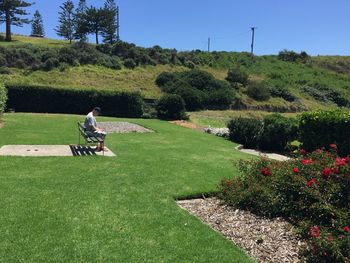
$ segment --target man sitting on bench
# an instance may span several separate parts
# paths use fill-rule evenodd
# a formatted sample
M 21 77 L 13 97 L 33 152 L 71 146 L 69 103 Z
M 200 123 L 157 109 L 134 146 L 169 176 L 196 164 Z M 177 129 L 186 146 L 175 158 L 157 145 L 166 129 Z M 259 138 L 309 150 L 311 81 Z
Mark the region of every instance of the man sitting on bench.
M 101 109 L 100 107 L 96 107 L 89 113 L 88 113 L 85 119 L 84 124 L 86 133 L 88 136 L 92 136 L 99 137 L 103 139 L 104 139 L 107 133 L 101 129 L 97 127 L 97 124 L 95 116 L 97 116 L 101 114 Z M 96 151 L 100 151 L 104 150 L 104 143 L 102 142 L 100 143 L 98 143 L 97 146 Z

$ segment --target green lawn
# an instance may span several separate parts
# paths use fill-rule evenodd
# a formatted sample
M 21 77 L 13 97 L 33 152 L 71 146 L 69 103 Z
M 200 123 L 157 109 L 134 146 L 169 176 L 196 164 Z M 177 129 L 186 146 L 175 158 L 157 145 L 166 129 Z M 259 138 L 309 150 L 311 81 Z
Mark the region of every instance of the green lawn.
M 174 202 L 175 198 L 201 193 L 216 191 L 219 180 L 223 177 L 232 176 L 236 171 L 231 161 L 250 157 L 233 150 L 234 144 L 217 137 L 156 120 L 129 120 L 155 130 L 155 133 L 139 134 L 109 134 L 106 145 L 118 155 L 114 158 L 100 157 L 42 157 L 36 158 L 0 157 L 0 248 L 0 262 L 252 262 L 249 258 L 229 241 L 177 206 Z M 83 116 L 25 114 L 5 114 L 5 126 L 0 129 L 0 145 L 13 144 L 69 144 L 77 142 L 76 121 L 82 120 Z

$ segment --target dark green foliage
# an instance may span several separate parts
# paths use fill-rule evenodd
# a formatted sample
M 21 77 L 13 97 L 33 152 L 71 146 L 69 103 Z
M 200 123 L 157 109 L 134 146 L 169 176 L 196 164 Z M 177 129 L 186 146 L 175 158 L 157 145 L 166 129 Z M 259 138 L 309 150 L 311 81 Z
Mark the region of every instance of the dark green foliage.
M 116 36 L 117 26 L 117 16 L 118 8 L 114 0 L 106 0 L 104 7 L 105 14 L 104 17 L 104 23 L 101 34 L 102 34 L 103 38 L 103 42 L 106 43 L 112 44 L 119 40 L 117 34 Z
M 0 85 L 0 118 L 1 116 L 4 111 L 6 107 L 7 95 L 7 91 L 5 87 L 1 82 Z
M 187 118 L 185 112 L 185 104 L 181 96 L 174 94 L 166 94 L 159 100 L 157 105 L 156 108 L 158 116 L 160 119 L 173 120 L 185 119 Z
M 263 130 L 260 136 L 259 144 L 259 148 L 263 150 L 272 151 L 277 151 L 281 152 L 286 150 L 287 143 L 298 139 L 298 124 L 296 119 L 283 117 L 282 115 L 278 114 L 272 114 L 264 117 L 263 122 Z
M 248 79 L 249 75 L 245 72 L 243 71 L 238 67 L 230 69 L 229 70 L 226 79 L 227 81 L 233 85 L 237 85 L 237 83 L 240 84 L 244 85 L 248 84 Z
M 205 108 L 210 109 L 228 109 L 232 103 L 234 96 L 233 90 L 227 82 L 215 79 L 211 74 L 204 71 L 196 70 L 190 70 L 190 71 L 174 73 L 164 72 L 159 75 L 156 80 L 156 84 L 165 92 L 168 93 L 177 94 L 181 96 L 185 102 L 186 108 L 187 110 L 192 111 Z
M 281 51 L 280 51 L 278 55 L 278 59 L 283 60 L 281 61 L 294 62 L 305 62 L 311 57 L 304 51 L 303 51 L 299 54 L 293 51 L 283 50 Z
M 55 30 L 58 36 L 60 36 L 70 41 L 70 43 L 72 42 L 74 34 L 74 26 L 75 28 L 74 21 L 74 5 L 72 1 L 70 0 L 65 1 L 61 7 L 60 5 L 59 20 L 59 24 Z
M 134 69 L 137 65 L 133 59 L 126 59 L 124 62 L 124 66 L 129 69 Z
M 74 16 L 74 38 L 80 41 L 84 42 L 87 40 L 88 28 L 88 27 L 86 19 L 86 15 L 87 7 L 86 0 L 79 0 L 78 6 L 75 11 Z
M 234 141 L 234 142 L 242 144 L 245 148 L 258 148 L 260 137 L 263 131 L 263 123 L 262 121 L 258 119 L 247 118 L 243 118 L 239 117 L 241 118 L 237 118 L 230 120 L 227 127 L 229 128 L 230 132 L 229 136 L 230 140 Z
M 43 20 L 41 15 L 39 11 L 37 9 L 34 14 L 34 16 L 32 22 L 32 29 L 31 34 L 34 36 L 43 36 L 45 35 L 44 28 Z
M 303 91 L 311 96 L 318 101 L 326 103 L 332 102 L 336 104 L 341 107 L 348 107 L 350 104 L 350 100 L 344 96 L 341 92 L 337 91 L 326 86 L 318 83 L 316 83 L 312 86 L 306 86 L 302 88 Z
M 23 16 L 28 15 L 28 12 L 24 8 L 29 7 L 33 4 L 32 3 L 22 0 L 1 0 L 0 3 L 0 23 L 6 23 L 6 36 L 5 40 L 7 41 L 11 41 L 12 40 L 11 35 L 11 25 L 18 26 L 20 27 L 24 25 L 22 24 L 26 24 L 30 23 L 30 20 L 20 17 Z
M 47 71 L 49 71 L 55 68 L 59 65 L 59 60 L 55 58 L 50 58 L 46 60 L 43 65 L 43 69 Z
M 90 90 L 67 89 L 38 86 L 29 86 L 21 84 L 8 84 L 6 85 L 8 92 L 8 108 L 12 108 L 19 112 L 37 112 L 58 113 L 81 114 L 85 114 L 98 104 L 103 108 L 103 114 L 107 116 L 130 117 L 138 117 L 142 116 L 142 108 L 143 102 L 139 93 L 118 92 Z
M 272 97 L 279 97 L 289 102 L 292 102 L 296 100 L 298 98 L 295 96 L 289 91 L 286 88 L 276 87 L 269 86 L 268 89 Z
M 327 111 L 320 111 L 309 112 L 303 113 L 300 118 L 300 140 L 304 148 L 309 151 L 324 147 L 328 147 L 329 145 L 334 143 L 338 145 L 338 150 L 340 155 L 345 156 L 350 154 L 350 117 L 349 112 L 339 110 Z
M 85 16 L 86 16 L 87 25 L 87 29 L 88 33 L 95 34 L 96 44 L 99 44 L 99 36 L 103 30 L 103 29 L 105 25 L 105 18 L 107 13 L 105 9 L 103 8 L 98 8 L 91 6 L 87 8 Z
M 11 70 L 7 67 L 6 66 L 2 66 L 1 68 L 0 66 L 0 75 L 6 75 L 11 74 Z
M 248 84 L 247 91 L 247 95 L 252 98 L 258 101 L 265 101 L 269 99 L 270 98 L 270 94 L 269 90 L 265 84 L 261 82 L 251 82 Z

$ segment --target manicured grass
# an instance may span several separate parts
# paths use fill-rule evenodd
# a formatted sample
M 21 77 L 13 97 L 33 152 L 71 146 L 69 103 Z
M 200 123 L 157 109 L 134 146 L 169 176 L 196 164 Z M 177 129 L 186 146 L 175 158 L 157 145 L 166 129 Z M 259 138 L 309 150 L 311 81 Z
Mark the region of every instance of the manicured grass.
M 258 118 L 262 118 L 267 115 L 272 114 L 271 112 L 262 111 L 240 110 L 213 111 L 209 110 L 203 111 L 193 112 L 189 113 L 190 117 L 190 121 L 196 124 L 203 126 L 208 126 L 221 128 L 222 127 L 226 127 L 228 121 L 233 118 L 238 117 Z M 296 117 L 298 113 L 282 113 L 283 116 L 290 117 Z
M 252 262 L 247 256 L 230 242 L 191 215 L 177 207 L 174 198 L 201 193 L 216 191 L 219 179 L 231 176 L 237 172 L 232 163 L 233 160 L 250 157 L 234 150 L 234 144 L 211 135 L 205 134 L 157 120 L 128 120 L 153 129 L 155 133 L 137 134 L 109 134 L 107 141 L 107 146 L 117 154 L 116 158 L 90 157 L 44 157 L 36 158 L 0 157 L 0 223 L 0 257 L 3 262 L 183 262 Z M 0 129 L 0 145 L 13 144 L 69 144 L 77 142 L 76 121 L 82 120 L 82 116 L 26 114 L 5 114 L 5 126 Z M 109 118 L 100 118 L 100 120 L 114 120 Z

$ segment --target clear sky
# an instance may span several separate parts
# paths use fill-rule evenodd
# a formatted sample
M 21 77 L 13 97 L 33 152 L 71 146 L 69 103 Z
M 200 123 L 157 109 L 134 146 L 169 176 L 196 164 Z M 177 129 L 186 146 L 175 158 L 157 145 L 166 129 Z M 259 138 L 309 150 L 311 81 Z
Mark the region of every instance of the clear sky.
M 250 51 L 251 26 L 257 26 L 255 38 L 255 53 L 259 55 L 266 54 L 274 54 L 283 49 L 299 51 L 303 50 L 313 55 L 350 55 L 350 0 L 344 0 L 192 0 L 115 0 L 120 8 L 121 39 L 145 47 L 156 45 L 180 50 L 207 49 L 207 38 L 211 37 L 211 50 L 242 51 Z M 58 9 L 65 0 L 35 0 L 35 5 L 30 8 L 32 14 L 36 8 L 42 13 L 47 37 L 58 38 L 54 30 L 58 23 Z M 13 27 L 13 32 L 23 34 L 30 34 L 30 25 L 20 28 Z M 87 0 L 88 5 L 101 6 L 105 0 Z M 3 23 L 0 27 L 0 31 L 6 31 Z M 74 0 L 75 4 L 79 0 Z

